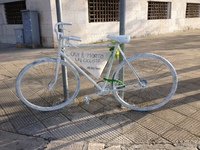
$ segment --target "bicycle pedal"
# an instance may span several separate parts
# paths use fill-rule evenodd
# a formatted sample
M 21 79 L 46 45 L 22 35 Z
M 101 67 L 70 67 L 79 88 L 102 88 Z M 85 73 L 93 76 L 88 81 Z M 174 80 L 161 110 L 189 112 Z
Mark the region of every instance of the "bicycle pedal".
M 85 104 L 89 104 L 89 96 L 86 95 L 84 98 L 84 100 Z

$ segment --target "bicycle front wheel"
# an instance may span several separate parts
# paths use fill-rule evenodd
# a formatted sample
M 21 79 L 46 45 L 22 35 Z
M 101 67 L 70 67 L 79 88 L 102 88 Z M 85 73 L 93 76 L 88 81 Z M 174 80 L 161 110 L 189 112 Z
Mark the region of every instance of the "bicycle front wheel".
M 26 105 L 34 109 L 42 111 L 51 111 L 56 110 L 62 108 L 72 102 L 73 100 L 77 95 L 80 88 L 80 79 L 78 74 L 77 71 L 68 64 L 63 61 L 60 62 L 59 67 L 58 77 L 56 82 L 54 86 L 51 88 L 47 87 L 54 78 L 55 71 L 56 65 L 56 59 L 54 58 L 43 58 L 38 60 L 37 60 L 25 66 L 18 75 L 16 81 L 16 92 L 21 101 Z M 63 65 L 65 69 L 65 75 L 63 75 L 62 67 Z M 69 80 L 67 80 L 68 77 Z M 62 82 L 65 81 L 66 80 L 66 82 Z
M 123 105 L 133 110 L 142 111 L 148 111 L 156 109 L 162 106 L 168 102 L 174 94 L 176 90 L 178 81 L 176 72 L 174 68 L 169 61 L 159 55 L 147 53 L 137 54 L 132 56 L 128 58 L 129 65 L 125 60 L 115 69 L 113 76 L 113 81 L 119 80 L 121 74 L 123 74 L 123 83 L 115 82 L 112 83 L 112 87 L 114 91 L 113 93 L 116 99 Z M 130 65 L 134 68 L 141 82 L 139 82 L 135 75 L 130 67 Z

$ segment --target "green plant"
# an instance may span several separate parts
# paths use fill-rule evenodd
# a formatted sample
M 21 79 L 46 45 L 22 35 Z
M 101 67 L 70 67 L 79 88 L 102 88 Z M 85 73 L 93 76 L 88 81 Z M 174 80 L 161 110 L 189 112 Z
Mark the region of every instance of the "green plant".
M 119 55 L 120 53 L 118 49 L 117 48 L 114 59 L 117 60 L 119 59 Z M 114 46 L 110 46 L 112 47 L 109 47 L 109 49 L 112 53 L 114 50 Z M 115 44 L 117 42 L 115 41 L 111 41 L 112 44 Z M 121 46 L 120 45 L 120 47 L 121 47 Z

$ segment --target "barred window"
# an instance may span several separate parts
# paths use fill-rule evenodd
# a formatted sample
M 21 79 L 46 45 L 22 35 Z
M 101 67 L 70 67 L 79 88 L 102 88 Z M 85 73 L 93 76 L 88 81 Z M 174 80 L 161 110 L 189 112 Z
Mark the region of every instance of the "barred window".
M 200 4 L 196 3 L 187 3 L 186 10 L 186 18 L 196 18 L 200 17 Z
M 148 5 L 148 20 L 161 19 L 170 19 L 171 17 L 171 2 L 150 2 L 149 0 Z
M 88 0 L 88 6 L 89 22 L 110 22 L 119 21 L 119 1 L 121 0 Z
M 22 17 L 21 10 L 25 10 L 26 8 L 26 6 L 25 1 L 19 1 L 15 2 L 7 3 L 4 4 L 5 8 L 5 12 L 7 23 L 8 24 L 22 24 Z

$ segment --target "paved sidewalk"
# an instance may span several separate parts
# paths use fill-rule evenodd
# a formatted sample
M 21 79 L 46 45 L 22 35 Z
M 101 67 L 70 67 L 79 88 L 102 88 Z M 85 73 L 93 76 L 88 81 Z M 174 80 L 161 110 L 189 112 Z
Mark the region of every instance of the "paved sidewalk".
M 148 112 L 138 112 L 130 110 L 126 108 L 119 108 L 118 103 L 113 96 L 98 97 L 91 101 L 89 105 L 83 104 L 83 96 L 92 90 L 93 86 L 85 78 L 81 77 L 81 90 L 77 98 L 73 104 L 58 111 L 48 112 L 42 112 L 30 109 L 23 104 L 16 95 L 14 86 L 16 76 L 24 65 L 33 60 L 44 57 L 53 57 L 55 53 L 55 49 L 19 49 L 8 47 L 0 48 L 0 141 L 0 149 L 12 150 L 17 149 L 56 149 L 85 150 L 97 150 L 101 149 L 112 150 L 129 149 L 127 150 L 142 149 L 152 149 L 193 150 L 200 150 L 200 30 L 188 31 L 163 35 L 151 36 L 143 38 L 136 38 L 126 45 L 126 49 L 127 53 L 149 52 L 161 55 L 169 60 L 174 66 L 178 74 L 179 82 L 177 91 L 173 98 L 163 107 L 154 111 Z

